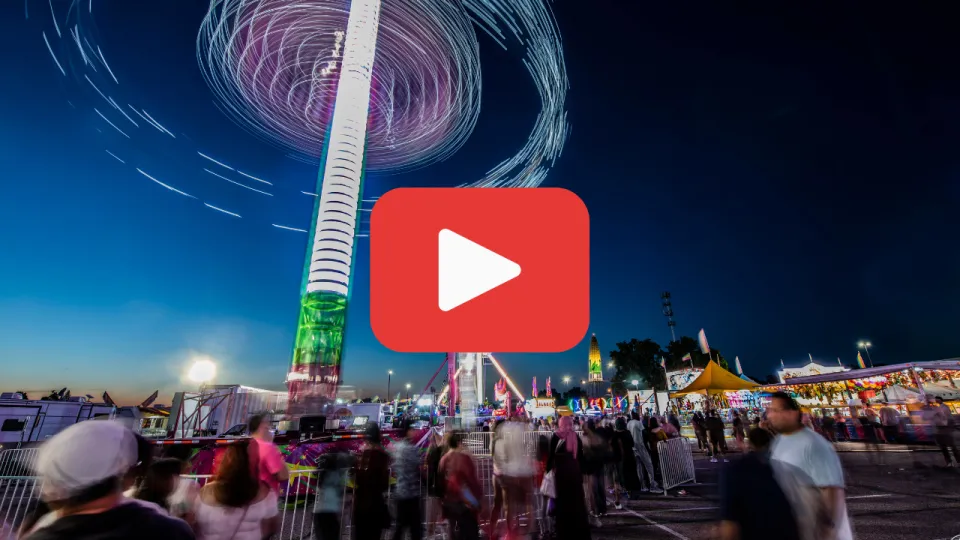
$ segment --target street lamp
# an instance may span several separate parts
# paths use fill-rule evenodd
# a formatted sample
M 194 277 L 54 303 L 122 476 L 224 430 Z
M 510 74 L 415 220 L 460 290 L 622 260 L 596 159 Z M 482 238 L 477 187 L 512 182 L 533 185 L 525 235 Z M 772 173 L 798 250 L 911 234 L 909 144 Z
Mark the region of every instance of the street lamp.
M 407 398 L 408 402 L 410 398 L 409 392 L 411 388 L 411 384 L 409 383 L 408 382 L 405 386 L 407 393 Z
M 569 376 L 564 376 L 562 379 L 564 384 L 567 385 L 567 386 L 569 390 L 569 386 L 571 379 L 571 377 Z
M 868 349 L 872 346 L 871 342 L 867 341 L 860 341 L 857 346 L 864 349 L 868 357 L 868 361 L 870 362 L 870 367 L 874 367 L 871 356 Z
M 390 391 L 391 383 L 391 379 L 393 372 L 392 370 L 388 370 L 388 380 L 387 393 L 388 403 L 392 403 L 391 395 Z M 391 407 L 391 412 L 393 412 L 393 407 Z

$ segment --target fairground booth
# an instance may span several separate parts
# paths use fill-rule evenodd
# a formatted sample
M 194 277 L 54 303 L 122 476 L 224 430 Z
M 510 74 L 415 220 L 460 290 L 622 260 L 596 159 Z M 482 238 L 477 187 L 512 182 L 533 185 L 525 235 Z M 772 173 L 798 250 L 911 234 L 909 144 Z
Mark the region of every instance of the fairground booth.
M 905 439 L 920 441 L 931 439 L 931 430 L 923 415 L 926 402 L 936 397 L 941 397 L 955 415 L 960 413 L 960 359 L 907 363 L 785 379 L 783 384 L 761 386 L 760 405 L 765 408 L 771 392 L 784 391 L 795 396 L 806 413 L 822 418 L 825 414 L 842 421 L 846 433 L 839 432 L 838 437 L 863 440 L 867 437 L 862 426 L 873 418 L 879 418 L 876 409 L 888 408 L 896 411 L 896 416 L 888 411 L 887 418 L 896 418 L 899 432 Z
M 737 376 L 711 360 L 699 375 L 683 388 L 669 394 L 676 404 L 683 419 L 682 423 L 686 429 L 690 424 L 690 418 L 696 410 L 705 412 L 711 409 L 717 409 L 723 418 L 729 418 L 729 409 L 746 409 L 758 414 L 759 396 L 755 391 L 760 385 L 743 377 Z M 691 431 L 684 436 L 694 436 Z

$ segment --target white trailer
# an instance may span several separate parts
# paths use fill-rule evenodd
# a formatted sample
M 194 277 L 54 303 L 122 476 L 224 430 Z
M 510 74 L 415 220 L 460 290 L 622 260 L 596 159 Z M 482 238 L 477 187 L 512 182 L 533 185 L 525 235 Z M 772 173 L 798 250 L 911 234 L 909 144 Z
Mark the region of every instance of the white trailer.
M 5 393 L 0 398 L 0 448 L 15 448 L 21 445 L 43 442 L 69 426 L 82 421 L 100 418 L 113 419 L 118 415 L 116 406 L 100 403 L 93 403 L 82 397 L 76 397 L 63 401 L 33 400 L 24 399 L 22 395 Z
M 261 389 L 239 385 L 218 385 L 206 387 L 198 392 L 175 392 L 167 427 L 167 436 L 171 438 L 188 438 L 220 435 L 226 433 L 242 435 L 243 429 L 250 416 L 257 413 L 281 414 L 286 410 L 287 393 Z

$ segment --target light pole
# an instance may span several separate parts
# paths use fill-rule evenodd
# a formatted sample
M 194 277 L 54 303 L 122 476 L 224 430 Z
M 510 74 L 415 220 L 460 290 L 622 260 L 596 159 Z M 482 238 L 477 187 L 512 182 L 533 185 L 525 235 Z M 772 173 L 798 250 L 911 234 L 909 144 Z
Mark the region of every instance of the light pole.
M 406 398 L 409 402 L 410 397 L 410 393 L 409 392 L 411 388 L 411 384 L 409 383 L 408 382 L 405 386 L 407 392 L 405 393 L 407 394 Z
M 393 400 L 391 398 L 390 387 L 391 389 L 391 379 L 393 372 L 392 370 L 388 370 L 388 380 L 387 393 L 388 403 L 392 404 Z M 391 404 L 391 412 L 394 412 L 394 408 Z
M 870 368 L 874 367 L 871 356 L 868 349 L 872 346 L 871 342 L 867 341 L 862 341 L 858 343 L 858 347 L 864 349 L 868 357 L 868 361 L 870 362 Z
M 571 377 L 569 376 L 564 376 L 562 379 L 565 385 L 567 385 L 569 391 L 569 386 L 571 379 Z

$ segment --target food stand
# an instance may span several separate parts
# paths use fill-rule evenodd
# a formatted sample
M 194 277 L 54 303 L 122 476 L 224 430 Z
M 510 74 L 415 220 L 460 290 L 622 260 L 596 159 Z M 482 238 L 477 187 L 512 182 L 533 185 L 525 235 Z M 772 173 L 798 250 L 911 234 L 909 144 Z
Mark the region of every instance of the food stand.
M 848 439 L 863 439 L 864 435 L 860 421 L 866 408 L 876 403 L 892 407 L 901 413 L 899 431 L 909 439 L 917 441 L 929 440 L 932 433 L 922 418 L 922 410 L 929 399 L 941 396 L 955 414 L 960 403 L 960 359 L 951 359 L 926 362 L 917 362 L 875 367 L 843 372 L 785 379 L 783 384 L 761 386 L 763 392 L 785 391 L 795 396 L 807 412 L 817 415 L 840 413 L 844 420 Z

